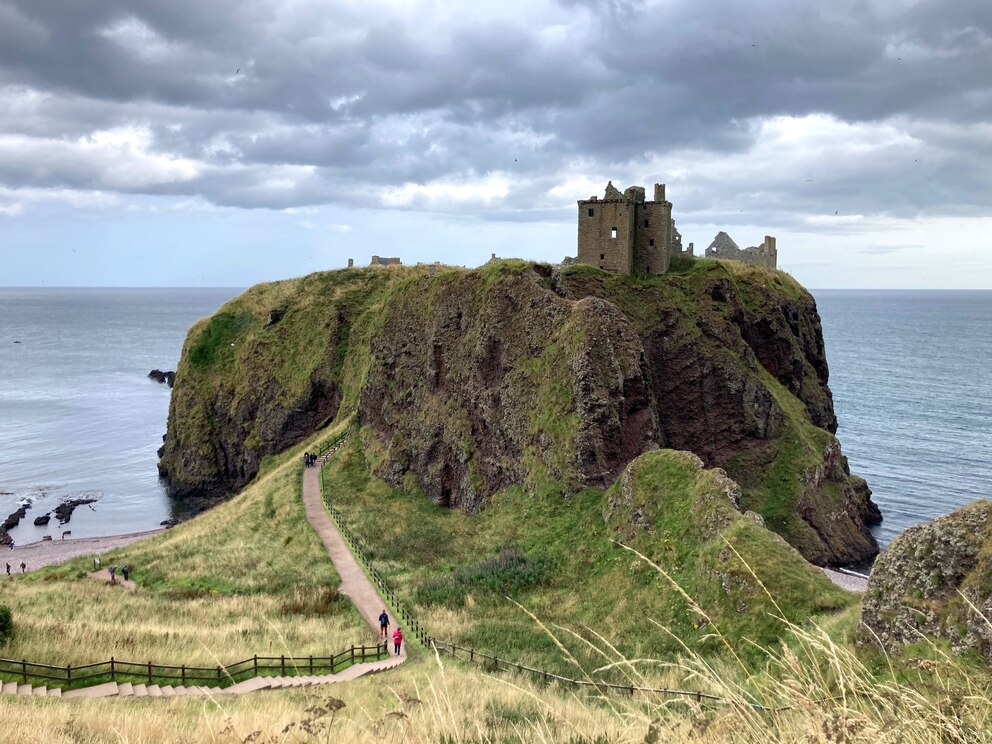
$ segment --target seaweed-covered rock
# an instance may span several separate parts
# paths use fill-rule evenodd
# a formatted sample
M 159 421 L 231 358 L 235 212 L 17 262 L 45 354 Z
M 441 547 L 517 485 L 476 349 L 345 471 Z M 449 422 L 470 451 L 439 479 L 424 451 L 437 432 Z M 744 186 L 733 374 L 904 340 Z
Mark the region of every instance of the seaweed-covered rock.
M 876 561 L 870 576 L 862 610 L 859 634 L 862 642 L 879 644 L 889 652 L 927 637 L 948 640 L 957 652 L 976 651 L 992 663 L 992 515 L 992 501 L 980 500 L 930 522 L 910 528 L 898 536 Z

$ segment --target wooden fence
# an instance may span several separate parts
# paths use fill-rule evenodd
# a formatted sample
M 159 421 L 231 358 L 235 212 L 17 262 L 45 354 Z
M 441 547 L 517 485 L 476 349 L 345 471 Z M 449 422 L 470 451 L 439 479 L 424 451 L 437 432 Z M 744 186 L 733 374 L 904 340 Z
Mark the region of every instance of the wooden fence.
M 209 667 L 158 664 L 151 662 L 139 662 L 111 659 L 107 661 L 74 666 L 70 665 L 60 666 L 0 658 L 0 679 L 19 677 L 25 685 L 31 680 L 57 683 L 64 687 L 84 687 L 106 681 L 176 682 L 184 686 L 188 683 L 204 686 L 222 687 L 257 676 L 285 676 L 323 674 L 333 674 L 357 663 L 380 660 L 389 656 L 388 646 L 384 643 L 374 646 L 354 646 L 343 652 L 327 656 L 292 657 L 288 656 L 255 656 L 232 664 Z

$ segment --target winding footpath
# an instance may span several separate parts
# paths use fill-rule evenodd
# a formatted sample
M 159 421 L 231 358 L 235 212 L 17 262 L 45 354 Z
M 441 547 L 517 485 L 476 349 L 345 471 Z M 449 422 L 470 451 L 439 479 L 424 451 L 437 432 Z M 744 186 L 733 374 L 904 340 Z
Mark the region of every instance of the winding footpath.
M 164 697 L 191 696 L 214 697 L 252 693 L 267 689 L 334 684 L 394 668 L 406 661 L 406 642 L 399 653 L 383 660 L 355 664 L 336 674 L 283 677 L 255 677 L 223 689 L 206 687 L 163 686 L 112 682 L 65 692 L 60 689 L 12 682 L 1 684 L 0 694 L 37 697 L 73 698 L 136 697 Z M 320 458 L 318 466 L 304 469 L 303 482 L 303 501 L 307 518 L 324 545 L 341 579 L 340 592 L 347 596 L 377 634 L 379 629 L 378 616 L 385 605 L 345 542 L 323 504 L 320 488 L 320 468 L 337 450 L 337 445 Z M 88 573 L 89 578 L 110 581 L 109 571 Z M 133 582 L 126 582 L 125 589 L 133 591 L 137 588 Z
M 349 598 L 377 634 L 379 629 L 378 616 L 385 606 L 384 602 L 352 553 L 343 537 L 331 519 L 322 501 L 320 489 L 320 468 L 338 450 L 336 446 L 319 459 L 317 466 L 304 469 L 303 484 L 303 501 L 307 518 L 323 543 L 341 579 L 340 592 Z M 387 669 L 406 661 L 406 641 L 401 649 L 401 655 L 377 663 Z

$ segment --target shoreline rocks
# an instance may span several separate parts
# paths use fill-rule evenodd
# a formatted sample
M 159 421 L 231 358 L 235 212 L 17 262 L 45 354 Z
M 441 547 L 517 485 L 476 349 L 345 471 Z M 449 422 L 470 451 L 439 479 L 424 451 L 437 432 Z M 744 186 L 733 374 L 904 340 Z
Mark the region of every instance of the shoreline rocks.
M 147 376 L 150 379 L 161 384 L 167 384 L 169 388 L 173 388 L 175 379 L 175 371 L 163 371 L 156 368 L 150 371 Z

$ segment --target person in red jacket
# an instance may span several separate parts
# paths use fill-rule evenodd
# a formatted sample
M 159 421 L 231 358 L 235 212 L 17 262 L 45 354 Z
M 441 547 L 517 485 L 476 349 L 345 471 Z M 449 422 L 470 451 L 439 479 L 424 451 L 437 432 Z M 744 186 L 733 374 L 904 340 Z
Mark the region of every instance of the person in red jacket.
M 403 641 L 403 635 L 401 630 L 398 626 L 392 636 L 394 644 L 395 654 L 399 655 L 401 650 L 401 646 Z

